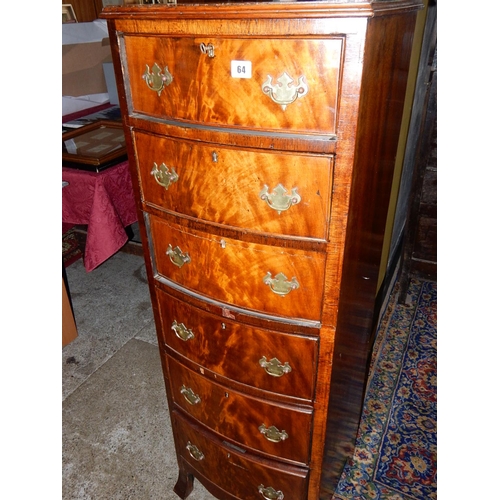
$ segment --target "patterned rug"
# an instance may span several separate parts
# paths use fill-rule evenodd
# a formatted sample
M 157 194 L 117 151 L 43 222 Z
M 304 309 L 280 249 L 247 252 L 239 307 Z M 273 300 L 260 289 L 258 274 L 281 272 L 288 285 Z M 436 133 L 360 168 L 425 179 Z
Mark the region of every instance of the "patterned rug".
M 387 500 L 431 500 L 437 497 L 437 283 L 411 280 L 407 301 L 405 305 L 396 303 L 397 284 L 387 307 L 376 341 L 364 407 L 353 458 L 345 467 L 333 498 L 335 500 L 362 500 L 366 499 Z
M 79 243 L 73 229 L 66 230 L 65 232 L 63 227 L 62 244 L 62 249 L 63 263 L 65 267 L 67 267 L 75 262 L 80 259 L 83 255 L 79 247 Z

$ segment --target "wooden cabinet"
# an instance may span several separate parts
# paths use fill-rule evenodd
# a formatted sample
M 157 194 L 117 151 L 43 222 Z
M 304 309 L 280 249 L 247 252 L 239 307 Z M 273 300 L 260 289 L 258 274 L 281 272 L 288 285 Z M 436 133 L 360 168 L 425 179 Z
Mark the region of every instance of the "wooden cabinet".
M 75 340 L 78 334 L 70 299 L 68 292 L 68 289 L 66 284 L 65 275 L 63 275 L 62 284 L 62 347 L 66 346 L 74 340 Z
M 329 499 L 354 445 L 377 318 L 377 282 L 416 14 L 421 5 L 417 0 L 366 3 L 310 2 L 191 4 L 108 7 L 101 16 L 107 19 L 140 220 L 141 231 L 180 474 L 175 490 L 182 499 L 189 495 L 195 477 L 219 499 Z
M 76 17 L 78 22 L 91 22 L 97 19 L 103 8 L 102 0 L 62 0 L 62 4 L 71 4 L 75 12 Z

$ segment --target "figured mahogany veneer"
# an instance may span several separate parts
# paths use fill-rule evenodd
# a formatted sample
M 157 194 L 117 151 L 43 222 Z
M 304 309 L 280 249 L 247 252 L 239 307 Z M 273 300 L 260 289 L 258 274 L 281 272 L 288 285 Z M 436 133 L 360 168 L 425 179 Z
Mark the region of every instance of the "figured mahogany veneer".
M 267 460 L 253 456 L 241 448 L 207 431 L 200 426 L 182 417 L 180 413 L 173 411 L 171 415 L 174 434 L 179 444 L 181 461 L 179 466 L 185 473 L 196 472 L 197 476 L 205 479 L 216 485 L 216 489 L 208 488 L 220 498 L 261 498 L 259 492 L 259 486 L 266 488 L 272 487 L 274 491 L 281 491 L 284 498 L 306 498 L 308 469 L 287 465 L 277 461 Z M 204 455 L 201 459 L 193 458 L 197 449 Z M 185 492 L 176 486 L 176 492 L 182 497 Z M 192 451 L 187 450 L 189 445 Z M 195 451 L 192 446 L 196 447 Z
M 272 394 L 266 394 L 265 398 L 272 398 L 275 393 L 302 399 L 304 404 L 312 402 L 314 395 L 319 338 L 300 335 L 287 334 L 274 330 L 252 327 L 236 321 L 204 312 L 162 292 L 157 292 L 163 325 L 162 330 L 162 339 L 163 345 L 188 358 L 198 365 L 224 377 Z M 281 377 L 270 377 L 258 363 L 264 357 L 269 360 L 278 357 L 282 363 L 288 363 L 293 371 Z M 189 332 L 182 339 L 183 331 Z
M 286 406 L 266 400 L 250 397 L 219 384 L 207 380 L 204 376 L 187 369 L 173 358 L 167 360 L 172 397 L 176 405 L 208 427 L 238 445 L 265 453 L 271 456 L 278 456 L 282 459 L 307 464 L 309 460 L 310 442 L 309 437 L 312 425 L 312 407 L 304 408 L 291 405 Z M 269 436 L 272 440 L 265 437 L 265 432 L 259 431 L 262 425 L 267 432 L 273 425 L 277 430 Z M 293 376 L 293 372 L 284 376 Z
M 134 141 L 140 176 L 142 197 L 147 205 L 178 214 L 186 215 L 198 219 L 245 229 L 251 231 L 326 240 L 330 210 L 330 197 L 332 182 L 333 156 L 260 151 L 183 141 L 139 132 L 134 132 Z M 293 188 L 297 191 L 301 201 L 281 211 L 271 207 L 260 195 L 265 186 L 271 195 L 280 184 L 284 187 L 288 196 L 292 196 Z M 153 172 L 158 170 L 163 162 L 168 170 L 167 182 L 161 183 L 162 179 L 157 180 Z
M 345 463 L 353 453 L 378 313 L 377 284 L 417 10 L 422 7 L 419 0 L 393 0 L 365 2 L 241 2 L 193 4 L 179 0 L 176 5 L 143 5 L 106 8 L 101 17 L 107 20 L 137 205 L 141 213 L 140 226 L 179 468 L 175 491 L 182 499 L 190 495 L 195 477 L 218 499 L 330 500 Z
M 244 242 L 234 239 L 183 227 L 155 216 L 148 217 L 154 256 L 154 264 L 159 275 L 185 288 L 222 302 L 261 312 L 273 316 L 283 316 L 314 321 L 320 321 L 325 265 L 325 254 L 292 248 L 281 249 L 261 244 Z M 284 275 L 283 281 L 290 284 L 285 296 L 274 292 L 277 286 L 267 285 L 264 280 L 267 276 L 272 280 L 276 280 L 279 274 Z M 179 266 L 173 263 L 166 251 L 177 250 L 177 254 L 190 260 Z
M 249 37 L 242 39 L 224 38 L 219 36 L 203 37 L 160 36 L 124 36 L 123 42 L 130 82 L 131 112 L 158 118 L 182 120 L 214 126 L 235 126 L 255 130 L 272 130 L 331 134 L 335 134 L 338 85 L 343 38 L 304 40 L 295 38 L 275 39 Z M 286 72 L 296 85 L 300 76 L 307 75 L 306 83 L 313 91 L 308 99 L 299 98 L 294 106 L 288 106 L 285 113 L 276 111 L 276 105 L 262 90 L 262 86 L 270 75 L 275 82 Z M 144 92 L 144 75 L 147 64 L 151 70 L 155 62 L 172 76 L 172 83 L 160 92 L 168 94 L 168 99 L 157 99 L 155 92 Z M 251 78 L 240 78 L 236 86 L 230 73 L 231 61 L 248 60 L 250 56 L 252 61 Z M 214 57 L 200 53 L 200 44 L 214 45 Z

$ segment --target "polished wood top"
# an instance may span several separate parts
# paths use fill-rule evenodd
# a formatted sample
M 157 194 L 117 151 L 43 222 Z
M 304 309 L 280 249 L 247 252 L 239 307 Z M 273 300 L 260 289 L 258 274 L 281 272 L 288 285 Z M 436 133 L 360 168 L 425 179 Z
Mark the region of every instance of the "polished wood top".
M 148 5 L 107 6 L 98 17 L 107 19 L 118 18 L 132 18 L 139 15 L 143 19 L 166 19 L 178 17 L 181 11 L 183 18 L 212 18 L 225 17 L 236 14 L 238 18 L 248 18 L 253 19 L 258 15 L 260 19 L 268 17 L 275 19 L 295 17 L 347 17 L 364 16 L 369 17 L 389 11 L 404 11 L 420 9 L 424 6 L 420 0 L 373 0 L 369 2 L 354 0 L 350 1 L 340 0 L 333 0 L 326 2 L 294 1 L 268 2 L 243 2 L 235 0 L 229 2 L 215 1 L 195 2 L 191 0 L 179 0 L 176 4 Z

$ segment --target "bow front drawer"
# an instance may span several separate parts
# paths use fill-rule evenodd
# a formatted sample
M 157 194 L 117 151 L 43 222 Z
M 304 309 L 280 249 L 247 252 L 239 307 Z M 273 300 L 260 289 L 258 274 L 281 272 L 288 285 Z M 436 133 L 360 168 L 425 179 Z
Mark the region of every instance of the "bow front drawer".
M 262 399 L 250 397 L 208 380 L 201 375 L 186 368 L 172 358 L 167 356 L 172 395 L 175 403 L 186 412 L 219 434 L 239 443 L 243 446 L 252 448 L 273 456 L 301 463 L 305 465 L 309 462 L 309 437 L 312 425 L 312 410 L 275 404 Z
M 342 38 L 298 40 L 291 37 L 280 39 L 244 39 L 216 37 L 170 37 L 160 34 L 148 36 L 123 36 L 126 68 L 130 82 L 129 113 L 167 120 L 176 120 L 217 127 L 234 127 L 246 129 L 327 135 L 332 136 L 336 134 L 339 78 L 341 72 Z
M 330 208 L 330 197 L 332 181 L 332 156 L 238 149 L 216 145 L 205 145 L 138 132 L 134 132 L 134 139 L 143 198 L 146 204 L 179 214 L 183 214 L 203 220 L 255 231 L 326 240 Z
M 262 390 L 312 401 L 315 393 L 315 377 L 318 360 L 319 338 L 283 333 L 277 331 L 253 327 L 225 318 L 211 314 L 189 305 L 159 290 L 159 302 L 162 320 L 162 332 L 163 342 L 171 349 L 198 364 L 220 375 L 246 385 Z M 274 359 L 278 360 L 272 364 L 268 364 Z
M 159 275 L 170 280 L 184 288 L 221 302 L 247 309 L 250 314 L 255 311 L 269 315 L 315 321 L 320 321 L 325 269 L 325 254 L 316 252 L 292 248 L 283 248 L 231 239 L 180 226 L 151 215 L 149 218 L 150 230 L 156 269 Z
M 287 500 L 306 499 L 309 471 L 306 467 L 300 467 L 282 463 L 272 460 L 262 460 L 243 449 L 217 437 L 200 426 L 187 422 L 175 409 L 172 413 L 172 423 L 173 431 L 179 443 L 179 454 L 189 467 L 201 474 L 196 477 L 206 478 L 223 490 L 231 494 L 223 498 L 252 499 L 277 499 Z

